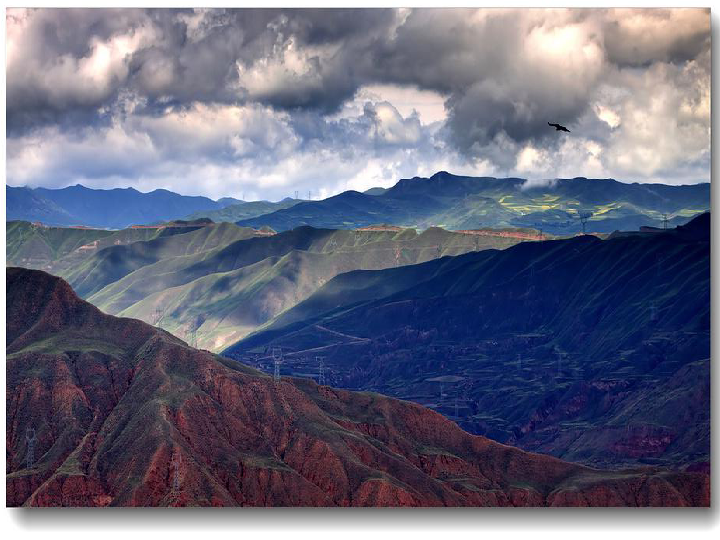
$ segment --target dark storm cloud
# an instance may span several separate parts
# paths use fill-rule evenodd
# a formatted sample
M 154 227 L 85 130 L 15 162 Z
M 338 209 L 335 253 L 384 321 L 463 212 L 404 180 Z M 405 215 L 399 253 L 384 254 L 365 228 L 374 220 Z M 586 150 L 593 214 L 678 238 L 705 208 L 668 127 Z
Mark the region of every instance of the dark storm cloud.
M 553 163 L 551 156 L 570 151 L 587 157 L 585 143 L 606 148 L 594 161 L 607 169 L 651 174 L 656 170 L 672 171 L 673 161 L 654 157 L 658 147 L 679 162 L 671 142 L 695 164 L 709 140 L 709 112 L 709 18 L 707 10 L 578 10 L 424 9 L 294 10 L 272 9 L 226 10 L 8 10 L 6 110 L 8 137 L 18 143 L 37 139 L 33 133 L 49 129 L 68 142 L 110 136 L 132 156 L 146 139 L 161 160 L 182 162 L 188 155 L 222 164 L 255 154 L 257 163 L 269 163 L 274 155 L 290 159 L 294 152 L 316 152 L 324 146 L 347 157 L 402 155 L 413 163 L 408 151 L 438 155 L 440 151 L 457 153 L 458 158 L 512 172 L 523 163 Z M 392 85 L 435 92 L 445 101 L 445 125 L 431 131 L 413 114 L 402 114 L 382 96 L 357 105 L 353 115 L 332 119 L 365 88 L 375 85 Z M 642 100 L 656 95 L 654 116 L 663 121 L 683 120 L 673 135 L 685 137 L 679 142 L 654 132 L 650 137 L 640 128 L 652 121 Z M 241 107 L 232 114 L 266 126 L 271 138 L 246 130 L 217 108 Z M 571 144 L 548 128 L 547 121 L 560 122 L 584 138 Z M 213 131 L 191 148 L 180 138 L 169 135 L 169 125 L 191 138 L 199 129 Z M 197 121 L 194 132 L 178 126 L 184 115 Z M 629 158 L 626 145 L 636 144 L 638 154 Z M 128 166 L 123 166 L 117 175 L 129 176 Z M 99 165 L 88 170 L 93 174 L 103 174 Z M 221 122 L 237 127 L 233 134 Z M 197 116 L 205 113 L 207 126 Z

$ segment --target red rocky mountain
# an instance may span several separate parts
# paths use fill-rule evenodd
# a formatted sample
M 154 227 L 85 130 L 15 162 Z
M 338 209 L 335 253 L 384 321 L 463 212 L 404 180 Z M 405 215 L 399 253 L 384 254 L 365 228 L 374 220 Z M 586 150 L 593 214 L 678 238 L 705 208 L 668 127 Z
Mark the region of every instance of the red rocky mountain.
M 169 334 L 137 320 L 107 316 L 77 296 L 65 281 L 40 271 L 7 268 L 7 320 L 6 485 L 8 506 L 469 506 L 709 506 L 710 484 L 708 472 L 683 472 L 652 468 L 612 471 L 599 470 L 524 451 L 466 433 L 446 418 L 421 406 L 371 393 L 352 392 L 318 385 L 311 380 L 283 377 L 279 383 L 263 373 L 190 346 Z

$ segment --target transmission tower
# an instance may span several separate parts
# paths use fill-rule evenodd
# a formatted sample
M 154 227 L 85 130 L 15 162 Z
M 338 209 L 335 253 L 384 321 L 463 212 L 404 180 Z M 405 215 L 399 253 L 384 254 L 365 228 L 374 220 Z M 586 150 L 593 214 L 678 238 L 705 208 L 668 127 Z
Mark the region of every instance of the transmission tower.
M 295 198 L 297 201 L 299 194 L 298 190 L 295 190 Z
M 174 471 L 173 478 L 173 492 L 177 495 L 180 490 L 180 475 L 181 457 L 179 453 L 173 457 L 172 463 L 172 467 Z
M 332 238 L 328 245 L 331 252 L 335 252 L 337 247 L 337 243 L 335 239 L 336 238 Z
M 666 230 L 667 230 L 668 220 L 668 215 L 665 213 L 663 213 L 663 229 Z
M 582 234 L 585 235 L 586 233 L 586 226 L 587 222 L 593 214 L 591 212 L 587 212 L 585 213 L 579 213 L 578 216 L 582 226 Z
M 440 258 L 442 253 L 442 245 L 438 245 L 436 248 L 437 252 L 437 258 Z
M 396 246 L 395 249 L 395 261 L 396 267 L 401 265 L 400 264 L 401 252 L 401 248 L 398 246 Z
M 312 200 L 311 193 L 310 189 L 308 192 L 308 200 Z
M 25 435 L 27 445 L 26 464 L 27 469 L 32 469 L 34 462 L 34 451 L 36 439 L 35 429 L 29 426 L 26 429 L 26 437 Z
M 156 307 L 154 311 L 154 313 L 152 317 L 152 325 L 157 327 L 164 316 L 164 315 L 167 308 Z
M 272 351 L 272 355 L 274 364 L 274 380 L 276 383 L 280 381 L 280 366 L 282 362 L 282 349 L 279 347 L 273 347 Z
M 316 359 L 318 363 L 319 367 L 319 371 L 318 384 L 322 386 L 326 385 L 325 373 L 325 369 L 323 357 L 317 356 Z
M 560 376 L 561 374 L 562 365 L 562 361 L 565 355 L 559 348 L 556 348 L 555 353 L 556 354 L 558 359 L 557 372 L 557 376 Z
M 193 327 L 189 330 L 188 335 L 188 343 L 192 348 L 196 348 L 197 346 L 197 339 L 196 332 L 197 332 L 196 328 Z

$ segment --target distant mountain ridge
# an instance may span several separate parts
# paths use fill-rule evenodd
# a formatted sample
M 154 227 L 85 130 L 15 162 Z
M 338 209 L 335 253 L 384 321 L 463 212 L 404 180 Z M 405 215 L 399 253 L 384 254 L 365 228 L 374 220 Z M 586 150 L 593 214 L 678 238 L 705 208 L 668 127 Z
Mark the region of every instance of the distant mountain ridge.
M 245 201 L 235 202 L 220 209 L 198 211 L 187 216 L 186 219 L 208 218 L 215 222 L 229 222 L 233 223 L 242 220 L 274 212 L 274 211 L 291 207 L 303 201 L 300 199 L 293 199 L 289 197 L 277 202 L 264 201 Z
M 161 188 L 145 194 L 133 188 L 119 188 L 107 190 L 88 188 L 79 184 L 60 189 L 34 188 L 6 186 L 6 220 L 38 221 L 50 225 L 81 225 L 103 228 L 120 229 L 136 224 L 146 224 L 182 218 L 200 210 L 218 210 L 241 201 L 230 198 L 224 198 L 216 201 L 200 196 L 184 196 Z
M 78 185 L 57 190 L 41 188 L 32 189 L 6 186 L 7 220 L 39 221 L 51 225 L 80 225 L 119 229 L 134 224 L 146 224 L 178 219 L 208 218 L 256 228 L 269 227 L 279 232 L 306 225 L 318 228 L 353 229 L 382 223 L 421 229 L 436 226 L 451 230 L 460 230 L 487 227 L 528 227 L 559 235 L 575 234 L 581 230 L 580 214 L 590 214 L 587 223 L 588 232 L 610 233 L 616 230 L 636 230 L 643 226 L 663 227 L 680 225 L 710 208 L 710 183 L 677 186 L 660 184 L 625 183 L 610 179 L 589 179 L 582 177 L 552 180 L 538 183 L 516 178 L 468 177 L 441 171 L 428 178 L 414 177 L 400 180 L 390 188 L 371 188 L 365 192 L 347 191 L 323 200 L 313 201 L 286 198 L 279 202 L 259 201 L 239 201 L 228 197 L 213 201 L 205 197 L 188 197 L 164 190 L 142 193 L 132 188 L 105 190 L 94 190 Z
M 392 188 L 371 194 L 348 191 L 321 201 L 309 201 L 265 215 L 239 221 L 238 225 L 255 227 L 266 224 L 279 232 L 304 225 L 328 228 L 355 228 L 380 223 L 419 228 L 437 226 L 452 230 L 486 227 L 535 227 L 556 234 L 573 234 L 581 231 L 580 214 L 591 213 L 587 226 L 587 231 L 608 233 L 618 230 L 635 230 L 642 226 L 663 226 L 664 213 L 669 215 L 668 226 L 679 225 L 710 208 L 710 183 L 675 186 L 659 184 L 624 183 L 611 179 L 589 179 L 582 177 L 554 180 L 543 184 L 531 183 L 519 178 L 467 177 L 441 171 L 428 178 L 401 179 Z

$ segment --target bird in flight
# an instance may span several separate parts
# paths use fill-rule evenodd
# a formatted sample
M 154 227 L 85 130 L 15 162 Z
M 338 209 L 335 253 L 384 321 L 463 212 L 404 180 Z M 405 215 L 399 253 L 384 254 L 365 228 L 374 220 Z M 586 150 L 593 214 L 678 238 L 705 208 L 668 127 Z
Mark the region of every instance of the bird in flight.
M 556 123 L 552 123 L 548 122 L 548 125 L 552 127 L 555 127 L 556 131 L 560 131 L 569 132 L 571 131 L 565 127 L 561 125 Z

